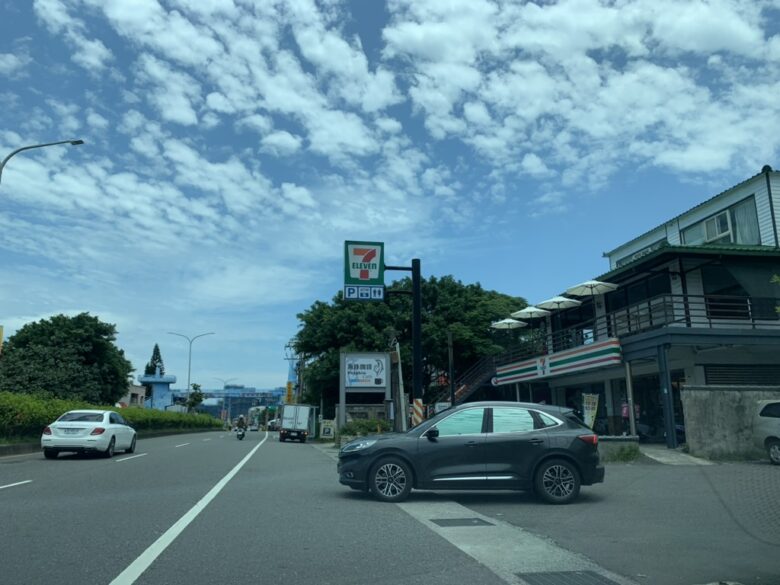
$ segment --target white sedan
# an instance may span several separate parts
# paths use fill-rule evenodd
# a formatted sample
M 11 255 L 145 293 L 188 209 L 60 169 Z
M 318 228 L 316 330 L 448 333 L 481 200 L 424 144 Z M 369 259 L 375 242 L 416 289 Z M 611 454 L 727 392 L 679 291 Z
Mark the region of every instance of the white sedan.
M 97 452 L 111 458 L 116 451 L 123 450 L 127 453 L 134 453 L 136 445 L 136 432 L 117 412 L 102 410 L 73 410 L 65 413 L 44 429 L 41 438 L 41 446 L 46 459 L 55 459 L 60 452 Z

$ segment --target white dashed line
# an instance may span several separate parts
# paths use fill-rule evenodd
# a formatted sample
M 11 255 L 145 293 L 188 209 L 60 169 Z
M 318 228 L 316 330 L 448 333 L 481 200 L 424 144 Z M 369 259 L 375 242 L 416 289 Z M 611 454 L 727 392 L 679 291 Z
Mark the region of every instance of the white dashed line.
M 208 438 L 207 439 L 203 439 L 203 441 L 209 441 L 212 439 Z
M 148 454 L 146 453 L 141 453 L 143 454 L 139 454 L 119 459 L 115 459 L 115 462 L 121 462 L 145 456 Z
M 12 487 L 29 483 L 33 481 L 34 480 L 27 480 L 19 482 L 18 482 L 1 486 L 0 485 L 0 489 L 3 489 Z
M 185 444 L 176 445 L 175 448 L 186 446 L 192 444 L 190 443 L 183 443 Z

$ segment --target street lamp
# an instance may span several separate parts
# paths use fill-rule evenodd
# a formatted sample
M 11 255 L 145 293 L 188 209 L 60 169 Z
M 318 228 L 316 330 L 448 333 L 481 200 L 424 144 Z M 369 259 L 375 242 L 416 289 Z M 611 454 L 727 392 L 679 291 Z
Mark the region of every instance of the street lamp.
M 168 334 L 175 335 L 187 339 L 189 343 L 188 362 L 187 390 L 187 395 L 189 399 L 190 389 L 191 361 L 192 345 L 195 340 L 201 337 L 216 334 L 213 332 L 209 332 L 200 334 L 195 336 L 191 338 L 185 335 L 179 333 L 173 332 L 168 332 Z
M 64 144 L 69 144 L 75 146 L 84 144 L 84 141 L 79 139 L 75 139 L 73 140 L 67 140 L 48 143 L 25 146 L 17 149 L 12 152 L 0 162 L 0 183 L 2 179 L 2 172 L 9 159 L 20 152 L 32 149 Z

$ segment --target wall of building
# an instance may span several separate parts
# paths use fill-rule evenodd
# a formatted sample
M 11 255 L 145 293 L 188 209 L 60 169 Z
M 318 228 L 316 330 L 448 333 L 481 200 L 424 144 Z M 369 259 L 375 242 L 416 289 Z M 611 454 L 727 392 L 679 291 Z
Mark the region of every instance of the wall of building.
M 773 387 L 763 386 L 697 386 L 689 385 L 683 387 L 682 400 L 685 416 L 686 440 L 691 454 L 714 459 L 746 458 L 761 457 L 762 451 L 753 444 L 752 427 L 757 401 L 765 399 L 780 399 L 780 386 Z
M 775 226 L 778 232 L 780 232 L 780 172 L 770 173 L 770 185 L 772 194 L 772 198 L 775 216 L 774 217 Z M 780 247 L 780 241 L 776 241 L 775 245 Z

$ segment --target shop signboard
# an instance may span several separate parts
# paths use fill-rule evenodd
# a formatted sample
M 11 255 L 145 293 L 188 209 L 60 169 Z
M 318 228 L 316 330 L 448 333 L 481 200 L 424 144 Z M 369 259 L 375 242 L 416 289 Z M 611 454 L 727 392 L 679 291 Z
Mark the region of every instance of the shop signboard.
M 380 242 L 367 242 L 345 241 L 345 264 L 344 287 L 344 299 L 349 300 L 383 301 L 385 292 L 384 279 L 384 244 Z
M 594 368 L 617 365 L 621 364 L 622 360 L 620 343 L 618 339 L 613 338 L 607 340 L 510 364 L 497 368 L 495 386 L 544 378 L 561 374 L 569 374 Z
M 347 354 L 345 360 L 345 386 L 347 391 L 354 390 L 362 392 L 376 390 L 384 392 L 387 386 L 388 364 L 387 354 Z
M 583 406 L 583 416 L 584 422 L 589 428 L 593 429 L 595 423 L 597 411 L 598 410 L 599 394 L 584 393 L 582 396 Z

